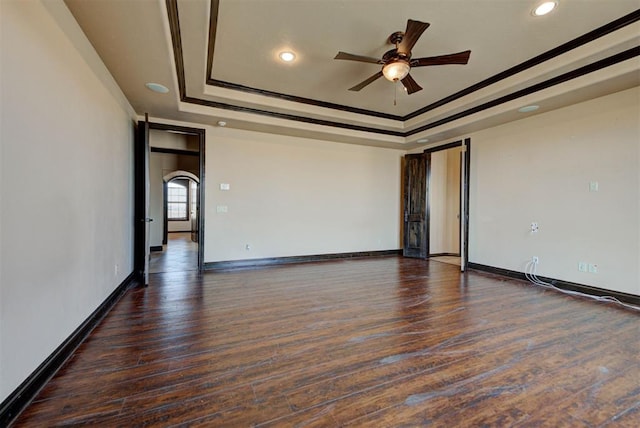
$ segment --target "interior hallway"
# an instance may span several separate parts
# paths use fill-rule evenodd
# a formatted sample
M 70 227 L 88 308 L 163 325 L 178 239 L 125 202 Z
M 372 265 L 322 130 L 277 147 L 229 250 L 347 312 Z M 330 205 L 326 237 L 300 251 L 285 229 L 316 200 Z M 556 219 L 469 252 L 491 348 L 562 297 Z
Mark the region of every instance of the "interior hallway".
M 197 260 L 198 254 L 198 244 L 192 241 L 190 232 L 173 232 L 168 234 L 168 242 L 163 251 L 155 251 L 150 254 L 149 273 L 162 273 L 173 272 L 194 271 L 198 271 L 198 264 Z

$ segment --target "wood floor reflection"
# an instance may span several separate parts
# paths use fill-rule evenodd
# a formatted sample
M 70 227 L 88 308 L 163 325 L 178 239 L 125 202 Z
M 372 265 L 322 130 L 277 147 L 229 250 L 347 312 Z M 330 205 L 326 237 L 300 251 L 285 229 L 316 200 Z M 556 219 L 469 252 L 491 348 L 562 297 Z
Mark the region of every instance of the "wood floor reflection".
M 163 246 L 163 251 L 153 251 L 150 256 L 149 273 L 179 272 L 197 270 L 198 266 L 197 255 L 198 257 L 198 244 L 192 241 L 190 232 L 173 232 L 168 234 L 168 241 L 167 245 Z
M 489 426 L 572 427 L 638 427 L 640 419 L 640 369 L 639 316 L 633 311 L 572 297 L 480 272 L 460 273 L 456 265 L 395 257 L 320 262 L 243 271 L 200 274 L 194 271 L 152 274 L 149 287 L 130 290 L 20 417 L 16 426 L 88 425 L 93 426 L 372 426 L 377 427 L 420 426 L 465 427 Z

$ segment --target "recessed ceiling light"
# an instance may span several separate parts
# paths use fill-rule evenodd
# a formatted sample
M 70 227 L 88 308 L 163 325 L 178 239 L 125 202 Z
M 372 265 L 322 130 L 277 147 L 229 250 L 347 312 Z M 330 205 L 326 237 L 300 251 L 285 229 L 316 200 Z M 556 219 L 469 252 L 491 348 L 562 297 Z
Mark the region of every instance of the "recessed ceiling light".
M 284 51 L 280 53 L 279 52 L 279 57 L 282 61 L 286 62 L 290 62 L 294 61 L 296 57 L 295 53 L 294 53 L 290 51 Z
M 529 106 L 525 106 L 518 109 L 518 111 L 522 113 L 526 113 L 535 111 L 539 109 L 539 106 L 537 105 L 527 105 Z
M 418 143 L 425 143 L 429 141 L 429 139 L 425 138 L 420 138 L 422 139 L 418 139 L 417 142 Z
M 169 89 L 165 86 L 157 83 L 146 83 L 145 86 L 152 91 L 159 93 L 168 93 Z
M 558 5 L 558 1 L 553 0 L 555 1 L 545 1 L 537 6 L 533 9 L 532 14 L 535 16 L 542 16 L 547 14 L 554 10 L 557 6 Z

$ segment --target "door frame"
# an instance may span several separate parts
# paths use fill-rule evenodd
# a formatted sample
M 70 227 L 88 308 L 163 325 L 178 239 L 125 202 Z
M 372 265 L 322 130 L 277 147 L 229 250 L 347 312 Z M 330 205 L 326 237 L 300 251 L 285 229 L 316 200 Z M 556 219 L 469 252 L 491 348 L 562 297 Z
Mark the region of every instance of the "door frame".
M 148 129 L 153 130 L 170 131 L 197 136 L 198 140 L 199 154 L 199 184 L 198 195 L 200 203 L 200 208 L 198 222 L 198 271 L 202 271 L 204 266 L 204 256 L 205 196 L 205 129 L 160 123 L 156 122 L 148 122 Z M 144 175 L 134 171 L 135 204 L 134 241 L 134 251 L 135 269 L 142 277 L 144 273 L 144 266 L 141 271 L 140 261 L 144 259 L 145 244 L 144 243 L 144 223 L 137 220 L 140 212 L 144 209 Z M 136 141 L 134 155 L 134 163 L 141 162 L 140 157 L 144 155 L 141 126 L 144 130 L 145 121 L 139 121 Z
M 461 178 L 460 201 L 460 235 L 461 243 L 460 247 L 461 271 L 465 271 L 468 263 L 469 218 L 469 184 L 470 180 L 469 176 L 470 166 L 470 150 L 471 142 L 470 138 L 464 139 L 425 149 L 423 153 L 428 159 L 426 166 L 426 183 L 427 195 L 425 219 L 425 228 L 427 229 L 425 234 L 426 244 L 426 258 L 430 258 L 430 231 L 431 207 L 429 193 L 431 190 L 431 154 L 433 153 L 458 147 L 462 147 L 462 161 L 460 171 Z

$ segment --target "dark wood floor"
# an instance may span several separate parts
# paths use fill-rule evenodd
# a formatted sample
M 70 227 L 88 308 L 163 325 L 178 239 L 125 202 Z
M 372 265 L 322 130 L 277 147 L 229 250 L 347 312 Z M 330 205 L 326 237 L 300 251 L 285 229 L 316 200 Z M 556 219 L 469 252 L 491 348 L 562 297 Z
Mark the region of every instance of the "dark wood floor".
M 640 317 L 636 312 L 535 288 L 525 283 L 476 272 L 461 275 L 455 265 L 390 257 L 304 264 L 239 272 L 197 274 L 193 272 L 155 274 L 149 287 L 130 290 L 66 365 L 19 418 L 17 426 L 87 425 L 100 426 L 381 426 L 430 426 L 640 427 Z

